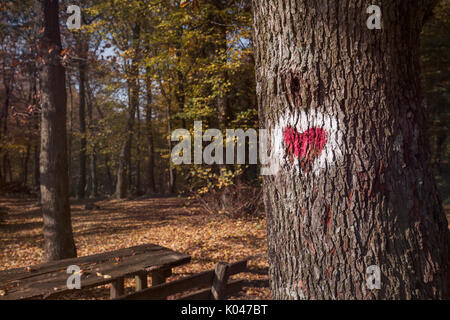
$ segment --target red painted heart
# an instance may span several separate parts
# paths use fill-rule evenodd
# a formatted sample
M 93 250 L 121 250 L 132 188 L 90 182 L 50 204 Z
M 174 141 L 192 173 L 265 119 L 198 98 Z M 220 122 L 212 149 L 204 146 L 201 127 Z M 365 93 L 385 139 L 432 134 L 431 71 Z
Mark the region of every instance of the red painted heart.
M 283 136 L 284 134 L 284 143 L 287 148 L 289 153 L 291 156 L 291 162 L 293 162 L 292 155 L 294 155 L 302 161 L 302 163 L 311 161 L 317 157 L 320 156 L 327 142 L 328 133 L 324 129 L 315 127 L 316 128 L 311 128 L 302 133 L 300 133 L 295 129 L 289 126 L 284 129 Z

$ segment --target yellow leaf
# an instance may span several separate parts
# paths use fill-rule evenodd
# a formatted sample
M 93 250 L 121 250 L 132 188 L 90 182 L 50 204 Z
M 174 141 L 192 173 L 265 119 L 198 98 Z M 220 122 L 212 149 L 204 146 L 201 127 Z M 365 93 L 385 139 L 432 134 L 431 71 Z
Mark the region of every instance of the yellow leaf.
M 180 7 L 183 8 L 190 4 L 190 0 L 181 0 Z

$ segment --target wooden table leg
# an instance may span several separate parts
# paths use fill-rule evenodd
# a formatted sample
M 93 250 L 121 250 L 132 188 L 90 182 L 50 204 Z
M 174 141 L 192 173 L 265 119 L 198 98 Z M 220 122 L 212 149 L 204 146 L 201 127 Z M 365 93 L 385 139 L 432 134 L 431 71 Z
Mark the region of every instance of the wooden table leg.
M 229 276 L 228 273 L 228 264 L 227 264 L 223 262 L 220 262 L 216 264 L 215 270 L 215 274 L 211 290 L 212 296 L 214 300 L 224 300 L 226 297 L 226 288 Z
M 110 298 L 113 299 L 117 298 L 123 295 L 124 293 L 124 278 L 119 278 L 111 283 L 110 290 Z
M 163 270 L 158 270 L 152 271 L 152 286 L 154 286 L 165 283 L 166 279 L 166 278 L 170 277 L 172 273 L 171 269 L 161 269 Z
M 148 286 L 148 280 L 146 271 L 135 276 L 136 286 L 135 290 L 138 291 L 140 291 L 147 288 Z
M 161 272 L 153 272 L 152 275 L 152 286 L 154 286 L 165 283 L 166 278 L 164 274 Z

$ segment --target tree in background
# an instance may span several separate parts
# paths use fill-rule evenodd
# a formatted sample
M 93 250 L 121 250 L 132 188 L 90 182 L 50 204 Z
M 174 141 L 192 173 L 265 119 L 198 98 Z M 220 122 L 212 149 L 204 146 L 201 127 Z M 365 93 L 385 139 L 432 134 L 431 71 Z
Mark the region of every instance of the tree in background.
M 129 104 L 122 112 L 128 112 L 124 121 L 120 124 L 129 136 L 122 134 L 121 151 L 113 153 L 114 147 L 108 148 L 112 159 L 117 167 L 116 192 L 121 189 L 122 196 L 142 194 L 142 176 L 148 177 L 147 189 L 162 192 L 196 192 L 209 184 L 224 189 L 225 184 L 219 181 L 228 180 L 231 175 L 224 177 L 216 167 L 213 173 L 203 175 L 208 171 L 203 168 L 174 167 L 170 162 L 171 146 L 170 131 L 182 127 L 192 128 L 193 120 L 203 120 L 206 125 L 224 128 L 226 123 L 240 125 L 232 121 L 239 119 L 243 120 L 249 114 L 253 114 L 252 125 L 256 124 L 256 108 L 254 94 L 253 58 L 250 48 L 250 7 L 238 1 L 197 2 L 197 6 L 186 6 L 182 8 L 174 1 L 149 2 L 135 0 L 131 1 L 100 1 L 87 10 L 88 15 L 100 17 L 85 29 L 88 33 L 102 35 L 101 51 L 96 53 L 100 64 L 110 65 L 107 77 L 95 79 L 99 87 L 109 90 L 110 94 L 94 97 L 100 100 L 119 94 L 127 99 L 119 102 Z M 133 30 L 135 24 L 139 22 L 139 41 L 134 41 Z M 227 115 L 216 108 L 218 103 L 227 107 Z M 103 51 L 108 51 L 109 58 L 104 59 L 99 57 Z M 147 163 L 145 175 L 141 174 L 143 161 Z M 127 90 L 132 82 L 140 90 Z M 119 128 L 113 127 L 114 134 L 120 132 Z M 108 84 L 111 79 L 115 83 L 114 87 Z
M 422 81 L 425 97 L 427 104 L 427 113 L 429 114 L 430 138 L 432 144 L 433 162 L 438 178 L 440 188 L 443 198 L 443 203 L 447 206 L 450 202 L 450 169 L 448 160 L 450 155 L 450 143 L 449 138 L 450 126 L 450 35 L 448 31 L 450 28 L 450 0 L 445 0 L 439 2 L 434 11 L 434 15 L 430 19 L 425 26 L 421 38 L 422 42 L 421 47 L 421 53 Z
M 66 106 L 67 102 L 65 80 L 65 70 L 61 63 L 61 55 L 62 49 L 59 24 L 59 9 L 58 0 L 35 0 L 37 43 L 37 47 L 39 66 L 41 117 L 41 142 L 40 165 L 41 201 L 44 227 L 45 255 L 47 261 L 76 257 L 76 250 L 73 237 L 69 201 L 66 128 Z

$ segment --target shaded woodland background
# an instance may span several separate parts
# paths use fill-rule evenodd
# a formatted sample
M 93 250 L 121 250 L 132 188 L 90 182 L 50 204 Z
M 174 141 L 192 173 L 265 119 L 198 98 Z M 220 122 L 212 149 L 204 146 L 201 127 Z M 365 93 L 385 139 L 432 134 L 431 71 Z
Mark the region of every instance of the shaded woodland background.
M 149 196 L 186 195 L 186 204 L 197 201 L 210 213 L 241 216 L 261 213 L 259 169 L 255 166 L 208 166 L 204 165 L 172 166 L 170 162 L 170 133 L 177 128 L 193 129 L 193 121 L 203 120 L 203 128 L 258 128 L 258 113 L 255 94 L 254 59 L 252 42 L 250 1 L 185 1 L 183 5 L 171 0 L 152 1 L 138 0 L 79 1 L 71 0 L 61 4 L 61 20 L 64 51 L 60 54 L 67 72 L 68 114 L 67 118 L 71 197 L 79 199 L 95 199 L 109 197 L 120 199 Z M 36 65 L 40 58 L 36 52 L 32 1 L 2 1 L 0 23 L 0 195 L 21 194 L 39 196 L 39 84 Z M 445 207 L 450 204 L 449 136 L 450 102 L 450 1 L 444 0 L 436 9 L 422 33 L 422 77 L 429 118 L 429 135 L 433 153 L 433 164 Z M 65 25 L 67 18 L 66 7 L 71 4 L 79 5 L 83 10 L 82 29 L 69 31 Z

